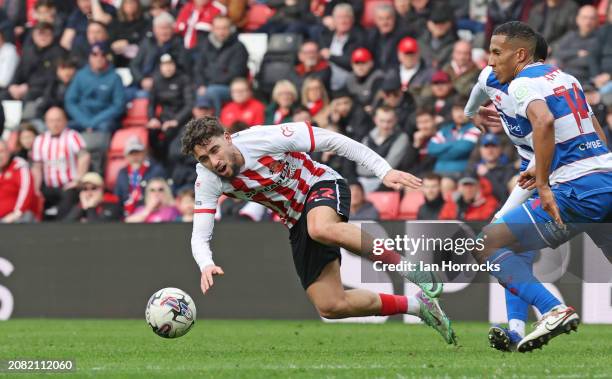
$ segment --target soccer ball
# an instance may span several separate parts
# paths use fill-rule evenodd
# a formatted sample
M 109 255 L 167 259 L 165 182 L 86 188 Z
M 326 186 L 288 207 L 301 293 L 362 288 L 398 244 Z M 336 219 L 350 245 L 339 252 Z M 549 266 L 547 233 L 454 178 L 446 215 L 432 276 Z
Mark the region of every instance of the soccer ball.
M 191 297 L 183 291 L 177 288 L 168 287 L 160 290 L 151 296 L 146 306 L 145 315 L 147 323 L 157 335 L 166 338 L 176 338 L 185 335 L 191 328 L 195 322 L 196 316 L 196 307 Z

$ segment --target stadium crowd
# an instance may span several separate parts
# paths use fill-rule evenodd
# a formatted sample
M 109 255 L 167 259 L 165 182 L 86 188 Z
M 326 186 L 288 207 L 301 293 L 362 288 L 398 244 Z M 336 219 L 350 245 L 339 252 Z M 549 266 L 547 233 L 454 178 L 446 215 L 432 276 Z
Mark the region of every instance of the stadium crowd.
M 527 22 L 545 37 L 549 44 L 549 62 L 577 77 L 583 83 L 587 99 L 612 143 L 612 2 L 561 0 L 114 0 L 0 0 L 0 137 L 0 221 L 5 222 L 65 221 L 72 222 L 165 222 L 191 221 L 194 203 L 195 159 L 180 155 L 181 130 L 189 118 L 215 114 L 231 133 L 256 125 L 306 121 L 346 135 L 367 145 L 395 167 L 424 178 L 423 190 L 400 193 L 385 188 L 373 174 L 332 153 L 313 153 L 313 157 L 338 171 L 351 182 L 353 219 L 434 219 L 488 221 L 506 199 L 515 182 L 520 161 L 501 127 L 484 134 L 462 113 L 468 96 L 487 60 L 487 46 L 495 26 L 514 19 Z M 227 198 L 219 202 L 216 219 L 251 220 L 276 219 L 260 205 Z

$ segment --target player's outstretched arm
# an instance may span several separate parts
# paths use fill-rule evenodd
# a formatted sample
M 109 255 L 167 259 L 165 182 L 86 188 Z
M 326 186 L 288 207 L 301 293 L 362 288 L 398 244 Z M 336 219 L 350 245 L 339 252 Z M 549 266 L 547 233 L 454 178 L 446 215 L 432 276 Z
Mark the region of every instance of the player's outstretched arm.
M 415 189 L 421 187 L 422 180 L 409 173 L 397 170 L 392 169 L 385 175 L 382 182 L 386 187 L 392 188 L 396 190 L 400 190 L 406 187 Z
M 212 252 L 210 248 L 210 242 L 212 235 L 214 220 L 214 213 L 196 213 L 194 216 L 191 242 L 192 252 L 194 258 L 200 268 L 201 274 L 201 289 L 204 294 L 213 286 L 214 282 L 213 276 L 218 275 L 224 275 L 223 269 L 215 264 L 212 258 Z

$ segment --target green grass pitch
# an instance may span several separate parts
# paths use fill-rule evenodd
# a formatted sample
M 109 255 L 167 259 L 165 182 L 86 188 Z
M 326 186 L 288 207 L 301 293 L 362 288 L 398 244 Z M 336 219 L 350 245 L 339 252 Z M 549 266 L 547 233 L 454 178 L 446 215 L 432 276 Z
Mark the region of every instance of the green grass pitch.
M 314 321 L 221 321 L 199 320 L 191 331 L 182 338 L 167 340 L 156 336 L 142 320 L 12 320 L 0 323 L 0 359 L 28 358 L 33 359 L 76 359 L 77 372 L 51 376 L 133 378 L 167 377 L 238 378 L 339 378 L 484 377 L 530 377 L 599 378 L 612 377 L 612 326 L 581 325 L 578 332 L 557 337 L 542 350 L 526 354 L 497 352 L 488 347 L 486 341 L 487 323 L 455 323 L 460 347 L 447 346 L 434 331 L 422 325 L 408 325 L 396 322 L 381 324 L 330 324 Z M 23 372 L 16 378 L 34 377 Z

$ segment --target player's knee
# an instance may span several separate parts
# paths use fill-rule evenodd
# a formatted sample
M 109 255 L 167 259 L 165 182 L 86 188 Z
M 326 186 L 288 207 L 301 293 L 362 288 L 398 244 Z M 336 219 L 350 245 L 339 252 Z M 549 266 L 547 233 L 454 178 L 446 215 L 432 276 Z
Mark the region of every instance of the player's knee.
M 346 317 L 347 311 L 347 305 L 345 301 L 340 300 L 333 302 L 326 302 L 323 304 L 316 305 L 316 309 L 321 317 L 329 319 L 338 319 Z
M 333 228 L 326 224 L 309 224 L 308 227 L 308 232 L 310 237 L 314 240 L 320 243 L 325 244 L 334 244 L 338 236 L 334 235 Z

